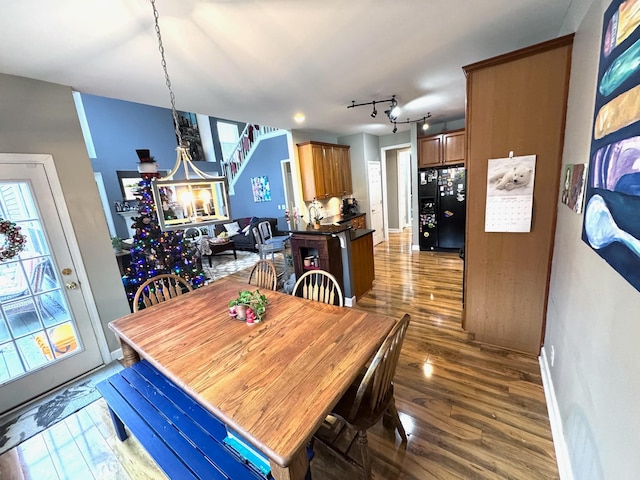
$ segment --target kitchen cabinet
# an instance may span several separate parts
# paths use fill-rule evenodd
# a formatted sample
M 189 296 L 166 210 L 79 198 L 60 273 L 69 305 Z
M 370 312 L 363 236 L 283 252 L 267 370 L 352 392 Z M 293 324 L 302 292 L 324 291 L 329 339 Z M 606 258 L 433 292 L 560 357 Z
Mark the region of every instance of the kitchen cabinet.
M 332 197 L 341 197 L 352 193 L 352 182 L 349 150 L 349 146 L 309 141 L 297 145 L 304 201 L 311 201 L 315 198 L 320 199 L 326 199 Z
M 555 230 L 570 72 L 573 34 L 464 67 L 467 80 L 467 98 L 466 127 L 468 135 L 467 204 L 463 327 L 474 334 L 476 340 L 538 355 L 543 341 Z M 533 214 L 530 231 L 525 233 L 485 232 L 488 160 L 506 157 L 511 150 L 516 156 L 536 154 Z
M 425 137 L 418 138 L 418 151 L 419 167 L 434 167 L 446 165 L 457 165 L 465 163 L 465 150 L 466 134 L 464 129 Z

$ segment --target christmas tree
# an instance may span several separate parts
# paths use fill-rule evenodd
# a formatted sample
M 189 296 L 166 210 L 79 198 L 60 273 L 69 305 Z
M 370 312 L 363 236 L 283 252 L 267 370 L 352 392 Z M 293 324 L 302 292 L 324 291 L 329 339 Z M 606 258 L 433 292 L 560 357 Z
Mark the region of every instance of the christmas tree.
M 193 246 L 184 238 L 182 230 L 166 231 L 161 231 L 158 221 L 151 185 L 151 179 L 160 177 L 154 159 L 149 154 L 149 150 L 137 150 L 140 161 L 139 170 L 142 179 L 138 186 L 138 216 L 132 219 L 135 232 L 130 264 L 123 279 L 128 298 L 131 302 L 139 286 L 150 278 L 160 274 L 171 273 L 184 278 L 195 288 L 202 286 L 206 278 L 198 259 L 197 252 L 197 247 Z M 161 188 L 160 193 L 161 198 L 166 198 L 166 193 Z

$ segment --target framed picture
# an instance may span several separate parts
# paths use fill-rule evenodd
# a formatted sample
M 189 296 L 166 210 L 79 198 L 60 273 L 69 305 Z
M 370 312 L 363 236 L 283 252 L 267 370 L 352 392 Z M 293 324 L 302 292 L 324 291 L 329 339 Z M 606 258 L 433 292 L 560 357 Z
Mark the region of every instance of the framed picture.
M 136 196 L 139 187 L 138 185 L 142 179 L 141 174 L 137 171 L 116 171 L 122 194 L 123 201 L 134 201 L 138 200 Z M 158 174 L 162 176 L 166 175 L 167 172 L 158 170 Z
M 135 194 L 137 193 L 138 187 L 139 182 L 142 180 L 141 175 L 138 171 L 116 171 L 118 179 L 122 194 L 123 201 L 133 201 L 137 200 Z
M 253 195 L 254 203 L 271 201 L 271 194 L 269 181 L 267 176 L 260 176 L 251 178 L 251 183 Z

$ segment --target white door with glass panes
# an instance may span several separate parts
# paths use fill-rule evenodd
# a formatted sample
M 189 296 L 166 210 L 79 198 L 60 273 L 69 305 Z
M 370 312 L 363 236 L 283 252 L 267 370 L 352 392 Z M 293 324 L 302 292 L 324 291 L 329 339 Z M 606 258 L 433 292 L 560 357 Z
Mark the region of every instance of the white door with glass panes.
M 12 242 L 0 231 L 0 253 L 4 249 L 5 253 L 0 256 L 0 414 L 15 407 L 97 367 L 103 363 L 95 332 L 86 306 L 84 288 L 80 284 L 67 239 L 73 232 L 65 232 L 48 177 L 52 172 L 46 170 L 44 162 L 38 164 L 38 159 L 52 158 L 46 155 L 19 155 L 1 154 L 0 159 L 0 216 L 5 222 L 4 227 L 20 227 L 19 234 L 26 238 L 24 249 L 16 255 L 7 252 Z

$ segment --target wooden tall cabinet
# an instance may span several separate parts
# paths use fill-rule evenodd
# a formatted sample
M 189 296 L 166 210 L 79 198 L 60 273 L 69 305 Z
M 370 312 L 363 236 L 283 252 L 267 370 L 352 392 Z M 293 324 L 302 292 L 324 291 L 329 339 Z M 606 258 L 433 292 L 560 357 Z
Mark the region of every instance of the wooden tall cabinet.
M 315 198 L 322 199 L 344 196 L 352 193 L 352 183 L 349 146 L 309 141 L 297 145 L 304 201 L 311 201 Z
M 573 34 L 464 67 L 467 78 L 467 214 L 463 328 L 474 333 L 477 340 L 538 355 L 543 340 L 560 179 Z M 532 225 L 530 233 L 488 233 L 484 232 L 488 159 L 506 158 L 512 150 L 516 156 L 536 154 Z

